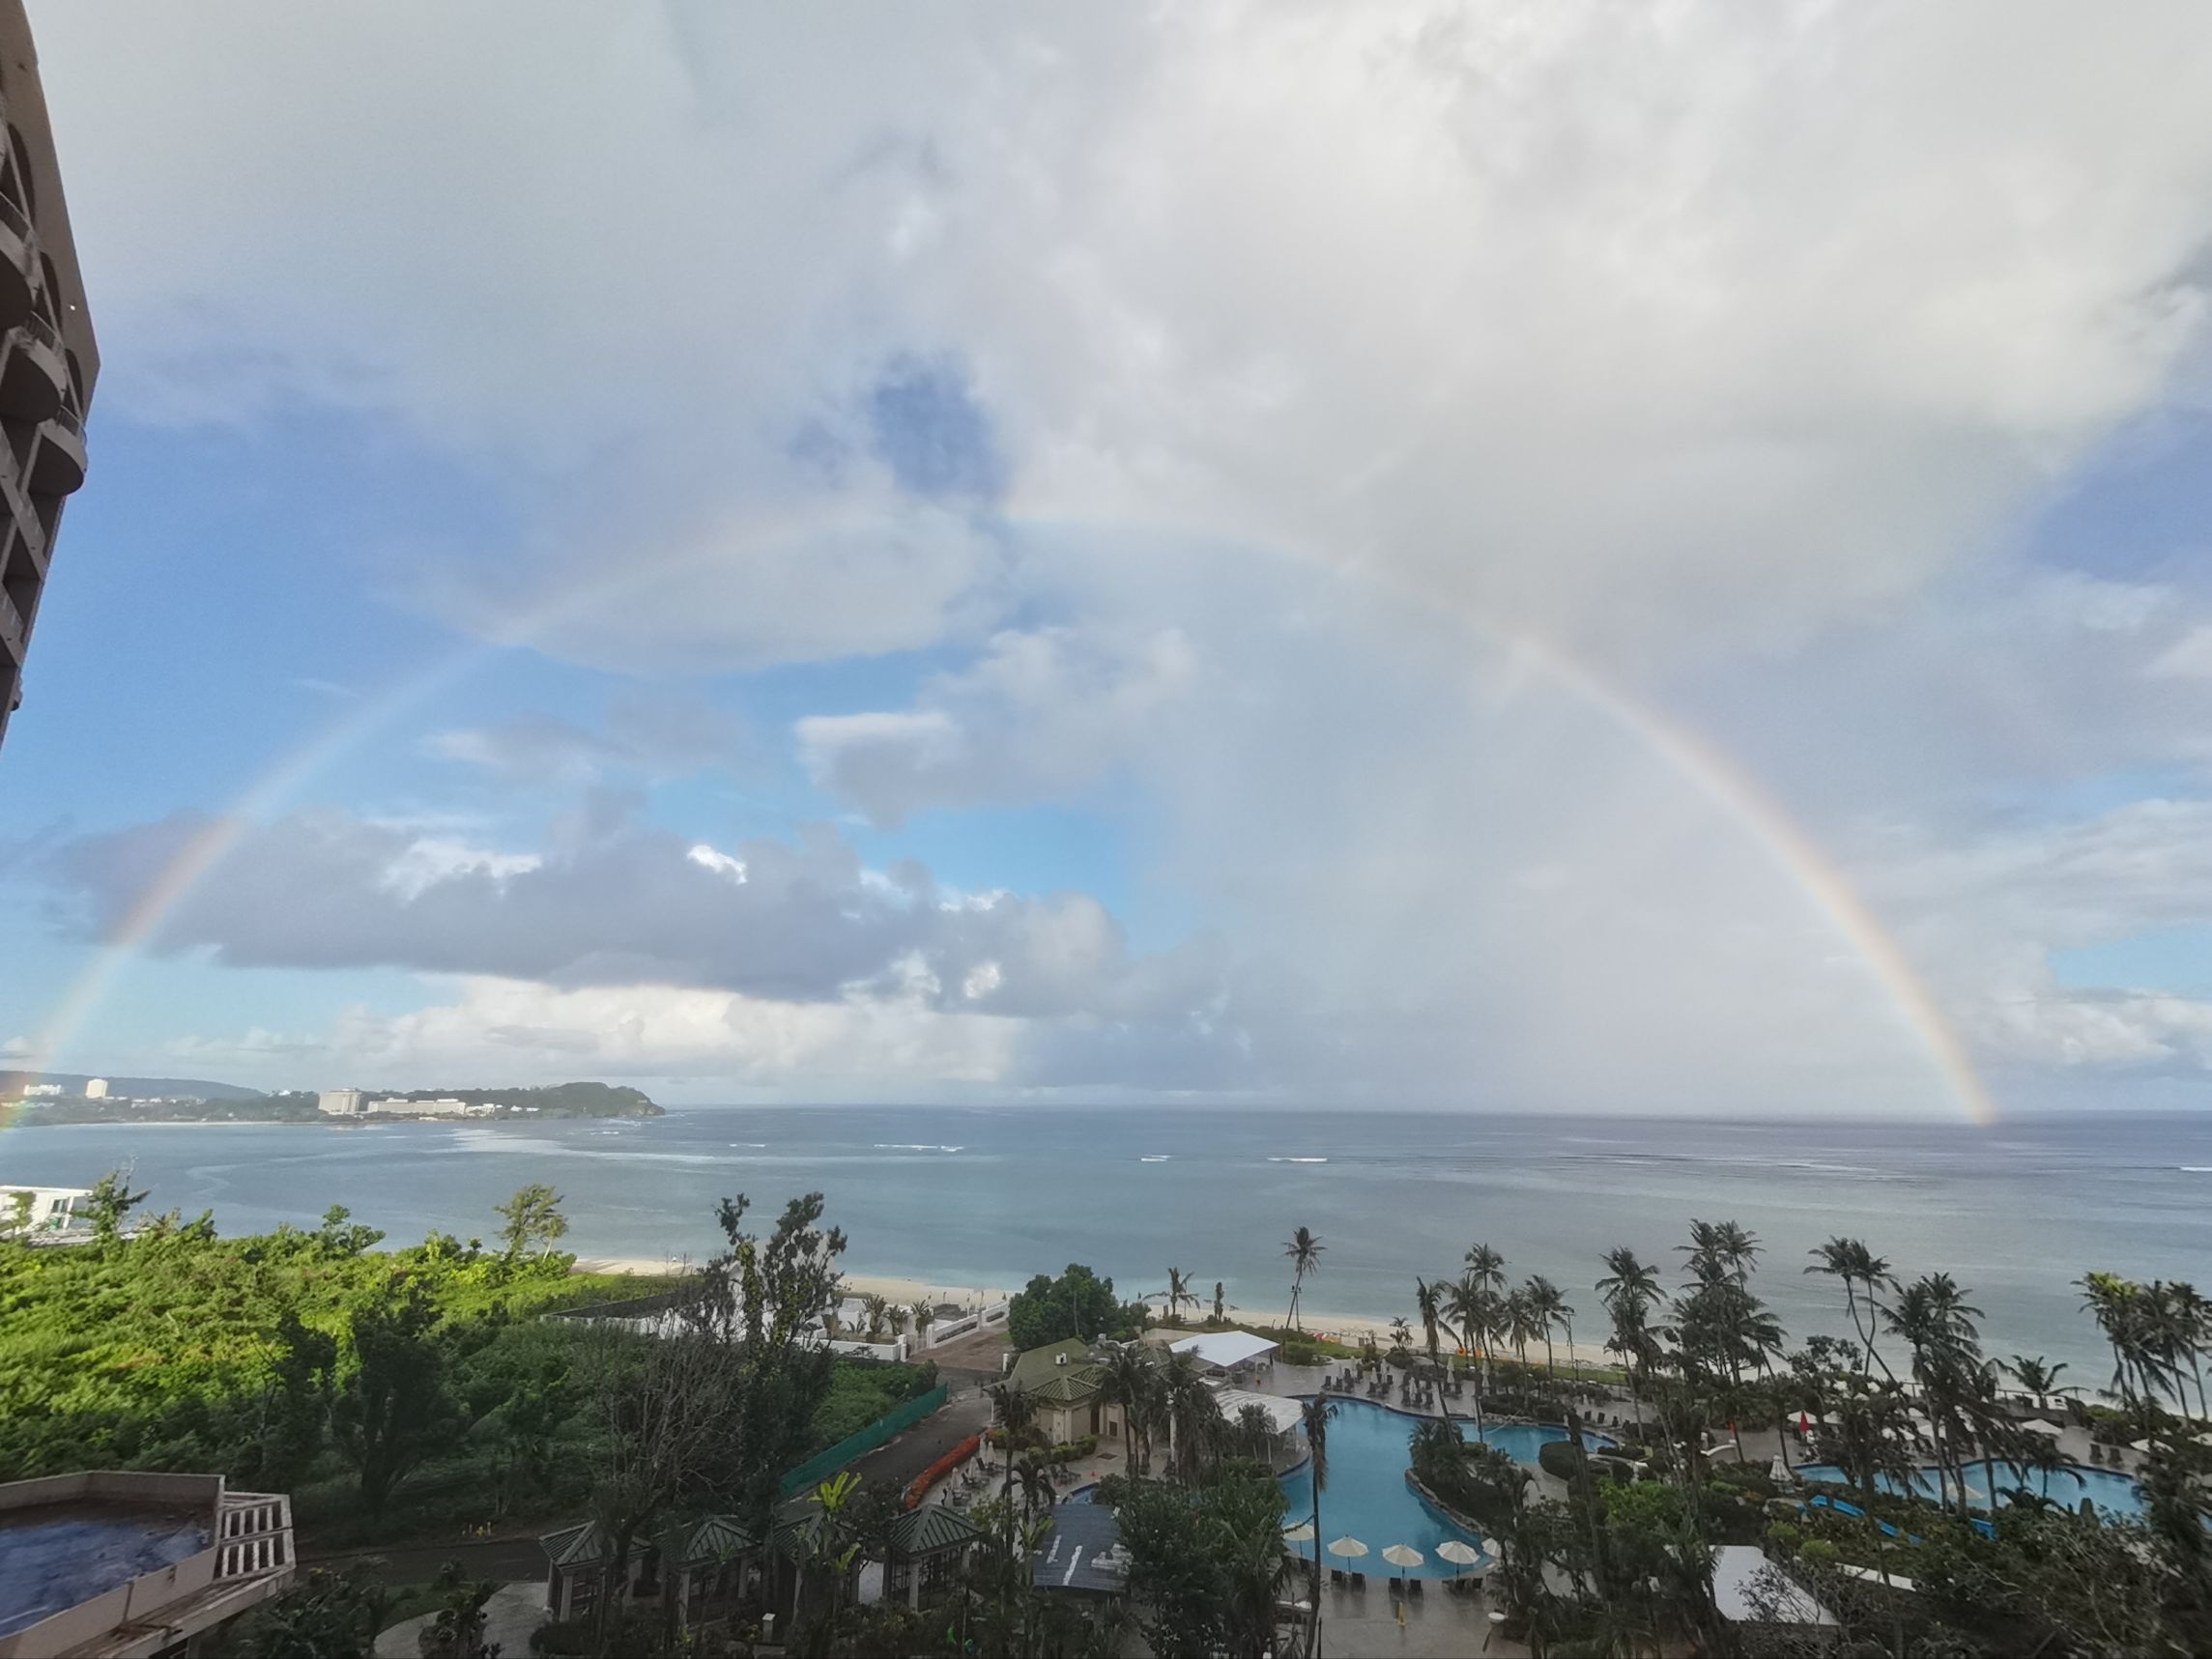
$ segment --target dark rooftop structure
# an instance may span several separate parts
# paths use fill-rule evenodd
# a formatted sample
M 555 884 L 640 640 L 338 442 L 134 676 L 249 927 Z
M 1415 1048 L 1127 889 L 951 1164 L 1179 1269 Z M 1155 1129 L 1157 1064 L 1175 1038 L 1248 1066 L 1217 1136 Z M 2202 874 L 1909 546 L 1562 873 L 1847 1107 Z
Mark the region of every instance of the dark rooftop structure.
M 67 1474 L 0 1485 L 0 1659 L 39 1659 L 65 1654 L 92 1659 L 132 1659 L 183 1650 L 185 1644 L 288 1587 L 294 1575 L 289 1501 L 280 1495 L 230 1493 L 220 1475 L 100 1473 Z
M 1097 1596 L 1120 1595 L 1126 1591 L 1128 1564 L 1118 1539 L 1118 1527 L 1111 1509 L 1098 1503 L 1062 1503 L 1051 1509 L 1052 1530 L 1033 1559 L 1033 1582 L 1039 1588 Z

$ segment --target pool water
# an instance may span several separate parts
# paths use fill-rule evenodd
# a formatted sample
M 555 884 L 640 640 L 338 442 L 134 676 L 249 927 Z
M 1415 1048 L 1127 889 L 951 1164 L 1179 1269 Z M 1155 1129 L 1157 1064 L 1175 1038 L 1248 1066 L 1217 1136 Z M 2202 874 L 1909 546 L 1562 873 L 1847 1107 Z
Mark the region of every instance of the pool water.
M 1369 1402 L 1343 1398 L 1329 1425 L 1329 1480 L 1321 1496 L 1321 1544 L 1349 1535 L 1368 1545 L 1369 1556 L 1350 1562 L 1323 1554 L 1323 1562 L 1393 1578 L 1400 1571 L 1380 1559 L 1383 1548 L 1402 1542 L 1422 1552 L 1426 1560 L 1405 1576 L 1437 1579 L 1486 1569 L 1488 1560 L 1463 1570 L 1436 1558 L 1436 1547 L 1451 1538 L 1477 1545 L 1478 1537 L 1452 1525 L 1422 1502 L 1404 1478 L 1411 1462 L 1409 1441 L 1419 1419 Z M 1556 1425 L 1490 1424 L 1483 1438 L 1521 1463 L 1535 1466 L 1539 1444 L 1566 1438 L 1566 1430 Z M 1309 1463 L 1280 1477 L 1287 1501 L 1286 1527 L 1310 1520 L 1314 1502 Z M 1303 1542 L 1289 1546 L 1310 1560 L 1315 1546 Z M 1472 1419 L 1460 1423 L 1464 1439 L 1477 1438 Z M 1589 1444 L 1610 1444 L 1602 1436 L 1587 1435 Z
M 2140 1491 L 2134 1479 L 2122 1473 L 2075 1465 L 2048 1473 L 2030 1471 L 2018 1473 L 1999 1466 L 1997 1478 L 2000 1502 L 2010 1502 L 2004 1495 L 2005 1489 L 2022 1484 L 2057 1503 L 2073 1509 L 2086 1496 L 2102 1513 L 2120 1519 L 2140 1518 L 2145 1510 Z M 1990 1503 L 1983 1467 L 1976 1463 L 1967 1470 L 1968 1500 L 1972 1507 L 1987 1511 Z M 1939 1498 L 1939 1484 L 1933 1465 L 1916 1470 L 1912 1488 L 1918 1496 L 1934 1501 Z M 1804 1480 L 1847 1483 L 1841 1469 L 1824 1465 L 1802 1465 L 1795 1471 Z M 1880 1490 L 1895 1495 L 1900 1488 L 1885 1475 L 1878 1480 Z

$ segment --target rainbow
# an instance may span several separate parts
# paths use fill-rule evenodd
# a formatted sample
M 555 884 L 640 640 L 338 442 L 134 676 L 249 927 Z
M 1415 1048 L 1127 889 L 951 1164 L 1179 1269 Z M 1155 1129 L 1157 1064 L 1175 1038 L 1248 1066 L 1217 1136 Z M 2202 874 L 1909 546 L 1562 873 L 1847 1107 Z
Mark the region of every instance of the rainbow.
M 1863 962 L 1938 1071 L 1963 1118 L 1984 1128 L 1999 1121 L 1996 1102 L 1960 1039 L 1910 958 L 1833 859 L 1749 774 L 1699 733 L 1618 686 L 1561 645 L 1525 628 L 1503 625 L 1459 606 L 1454 617 L 1476 635 L 1510 651 L 1641 745 L 1733 822 L 1804 896 Z M 29 1049 L 11 1069 L 42 1071 L 71 1044 L 139 951 L 182 902 L 225 860 L 259 820 L 279 808 L 323 768 L 436 693 L 460 681 L 506 650 L 527 648 L 543 631 L 618 599 L 623 592 L 695 564 L 729 557 L 727 550 L 706 550 L 627 568 L 618 575 L 561 590 L 495 640 L 474 643 L 361 703 L 257 779 L 227 811 L 193 834 L 117 923 L 101 952 L 57 1004 Z M 819 525 L 779 528 L 779 533 L 803 534 Z M 1410 595 L 1434 613 L 1433 595 Z

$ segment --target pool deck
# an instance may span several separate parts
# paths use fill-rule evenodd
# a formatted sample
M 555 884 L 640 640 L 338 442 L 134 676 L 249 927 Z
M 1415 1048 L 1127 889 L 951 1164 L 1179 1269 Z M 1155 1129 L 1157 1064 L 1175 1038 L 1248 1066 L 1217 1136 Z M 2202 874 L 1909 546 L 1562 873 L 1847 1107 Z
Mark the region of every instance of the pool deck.
M 1324 1591 L 1320 1654 L 1326 1659 L 1341 1656 L 1451 1656 L 1455 1659 L 1480 1654 L 1519 1656 L 1529 1653 L 1527 1646 L 1495 1634 L 1488 1616 L 1492 1604 L 1484 1594 L 1462 1596 L 1443 1592 L 1439 1582 L 1431 1580 L 1422 1595 L 1400 1597 L 1393 1582 L 1369 1575 L 1369 1586 L 1363 1593 L 1331 1584 Z

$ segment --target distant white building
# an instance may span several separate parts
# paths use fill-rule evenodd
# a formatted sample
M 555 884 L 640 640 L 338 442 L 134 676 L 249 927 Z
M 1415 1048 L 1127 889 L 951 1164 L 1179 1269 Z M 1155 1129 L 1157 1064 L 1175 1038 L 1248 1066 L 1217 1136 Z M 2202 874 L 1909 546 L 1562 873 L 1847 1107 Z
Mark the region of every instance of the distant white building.
M 23 1091 L 24 1099 L 51 1098 L 58 1097 L 64 1092 L 63 1085 L 56 1083 L 40 1083 L 26 1086 Z
M 351 1117 L 362 1115 L 365 1109 L 363 1091 L 354 1088 L 322 1091 L 317 1101 L 320 1111 L 332 1116 Z
M 90 1189 L 9 1186 L 0 1182 L 0 1232 L 13 1236 L 16 1232 L 20 1201 L 18 1195 L 29 1195 L 27 1220 L 22 1228 L 27 1232 L 59 1232 L 67 1230 L 79 1203 L 89 1198 Z
M 496 1108 L 490 1103 L 474 1103 L 452 1097 L 418 1101 L 395 1096 L 369 1101 L 366 1110 L 376 1114 L 440 1117 L 489 1116 Z
M 109 1092 L 109 1080 L 105 1078 L 96 1077 L 88 1079 L 84 1087 L 84 1096 L 88 1099 L 105 1099 Z

